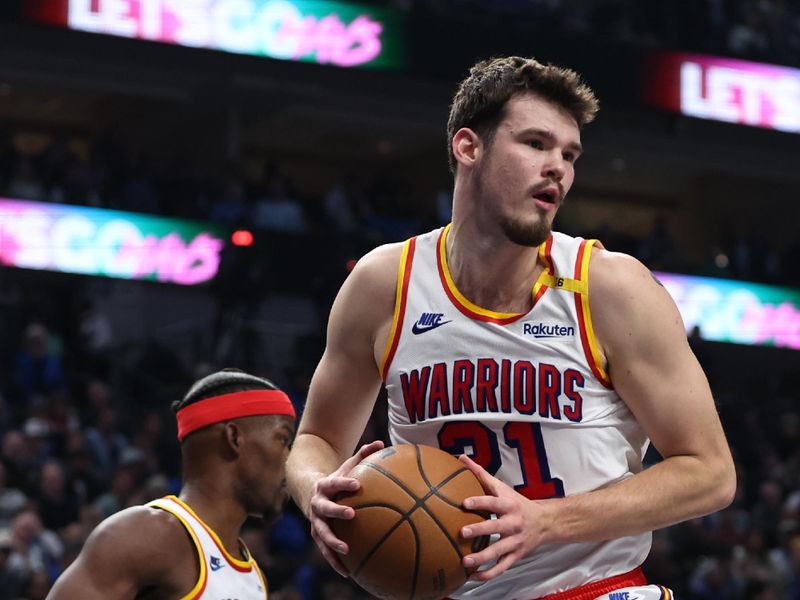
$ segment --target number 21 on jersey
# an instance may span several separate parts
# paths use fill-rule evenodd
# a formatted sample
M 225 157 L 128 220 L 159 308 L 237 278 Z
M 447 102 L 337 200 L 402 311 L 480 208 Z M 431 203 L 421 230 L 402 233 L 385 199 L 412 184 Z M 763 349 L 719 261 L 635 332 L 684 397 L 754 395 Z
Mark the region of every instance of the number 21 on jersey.
M 523 481 L 513 488 L 528 499 L 544 499 L 564 496 L 563 481 L 558 478 L 551 477 L 542 435 L 540 423 L 531 422 L 507 422 L 502 429 L 503 439 L 498 440 L 498 434 L 483 423 L 476 421 L 451 421 L 444 424 L 438 434 L 438 441 L 441 449 L 457 456 L 471 448 L 472 452 L 467 454 L 494 477 L 502 464 L 502 457 L 499 444 L 503 443 L 516 452 Z

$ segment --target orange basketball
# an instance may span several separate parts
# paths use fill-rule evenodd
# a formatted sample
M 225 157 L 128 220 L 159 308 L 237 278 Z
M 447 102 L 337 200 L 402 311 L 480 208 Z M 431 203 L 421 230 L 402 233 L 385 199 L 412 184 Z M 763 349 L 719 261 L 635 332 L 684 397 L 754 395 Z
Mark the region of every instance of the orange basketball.
M 355 509 L 355 516 L 352 520 L 331 519 L 331 525 L 334 533 L 349 545 L 349 554 L 340 557 L 356 582 L 376 597 L 387 600 L 433 600 L 443 598 L 462 586 L 470 573 L 461 565 L 463 556 L 485 547 L 488 538 L 466 540 L 460 536 L 462 526 L 483 521 L 486 515 L 464 509 L 461 504 L 466 497 L 484 495 L 483 489 L 475 476 L 453 456 L 436 448 L 420 445 L 396 445 L 371 455 L 358 464 L 349 475 L 359 480 L 362 486 L 357 492 L 340 494 L 335 501 Z

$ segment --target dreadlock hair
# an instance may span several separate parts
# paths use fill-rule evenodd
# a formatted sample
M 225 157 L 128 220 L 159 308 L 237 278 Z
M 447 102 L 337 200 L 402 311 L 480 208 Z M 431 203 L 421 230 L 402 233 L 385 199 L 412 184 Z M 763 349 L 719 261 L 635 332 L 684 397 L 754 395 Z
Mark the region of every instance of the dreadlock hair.
M 231 393 L 255 390 L 275 390 L 279 388 L 270 381 L 247 373 L 239 369 L 233 368 L 225 368 L 200 379 L 193 384 L 182 400 L 172 401 L 171 408 L 174 414 L 181 409 L 196 402 L 217 396 Z

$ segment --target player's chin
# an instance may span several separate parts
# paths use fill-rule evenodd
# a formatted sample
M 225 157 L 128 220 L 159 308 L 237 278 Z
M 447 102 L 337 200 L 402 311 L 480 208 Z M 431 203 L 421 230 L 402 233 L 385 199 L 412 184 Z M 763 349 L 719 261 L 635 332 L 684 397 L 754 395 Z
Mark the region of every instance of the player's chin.
M 279 519 L 288 500 L 288 496 L 284 488 L 282 488 L 276 492 L 274 499 L 271 503 L 268 503 L 262 511 L 262 518 L 266 524 L 270 524 Z
M 282 511 L 283 505 L 278 506 L 268 507 L 262 511 L 261 516 L 262 520 L 264 521 L 265 525 L 271 525 L 279 519 L 282 514 L 283 510 Z

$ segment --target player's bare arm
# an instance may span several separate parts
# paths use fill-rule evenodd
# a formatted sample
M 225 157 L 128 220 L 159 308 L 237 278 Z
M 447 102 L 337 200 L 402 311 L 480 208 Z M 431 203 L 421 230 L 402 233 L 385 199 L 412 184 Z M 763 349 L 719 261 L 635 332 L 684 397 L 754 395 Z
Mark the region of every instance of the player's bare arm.
M 163 599 L 183 597 L 190 592 L 198 579 L 199 567 L 197 552 L 187 533 L 176 518 L 162 510 L 146 507 L 134 507 L 119 512 L 99 525 L 88 538 L 79 556 L 58 580 L 48 596 L 48 600 L 130 600 L 141 598 Z
M 351 456 L 371 414 L 381 383 L 379 366 L 388 337 L 395 305 L 397 273 L 402 247 L 401 243 L 379 247 L 361 259 L 343 285 L 332 307 L 328 325 L 326 349 L 312 379 L 306 406 L 287 465 L 287 482 L 293 498 L 310 519 L 312 536 L 325 557 L 342 575 L 347 573 L 333 552 L 347 552 L 346 544 L 334 536 L 326 522 L 327 518 L 353 518 L 352 510 L 334 503 L 331 499 L 340 491 L 357 489 L 357 482 L 345 476 L 363 457 L 382 447 L 380 441 L 361 448 L 355 456 Z
M 640 262 L 625 255 L 595 250 L 590 263 L 589 280 L 591 316 L 598 342 L 607 362 L 609 374 L 619 396 L 624 400 L 664 460 L 656 465 L 616 485 L 588 493 L 553 500 L 529 501 L 467 459 L 463 458 L 492 496 L 473 499 L 469 507 L 493 511 L 501 518 L 469 528 L 468 537 L 498 532 L 503 537 L 480 553 L 466 557 L 466 564 L 477 565 L 500 558 L 497 565 L 474 576 L 482 581 L 498 575 L 541 543 L 568 543 L 609 539 L 653 530 L 727 507 L 735 492 L 735 473 L 732 458 L 720 423 L 706 377 L 688 345 L 682 320 L 674 302 Z

